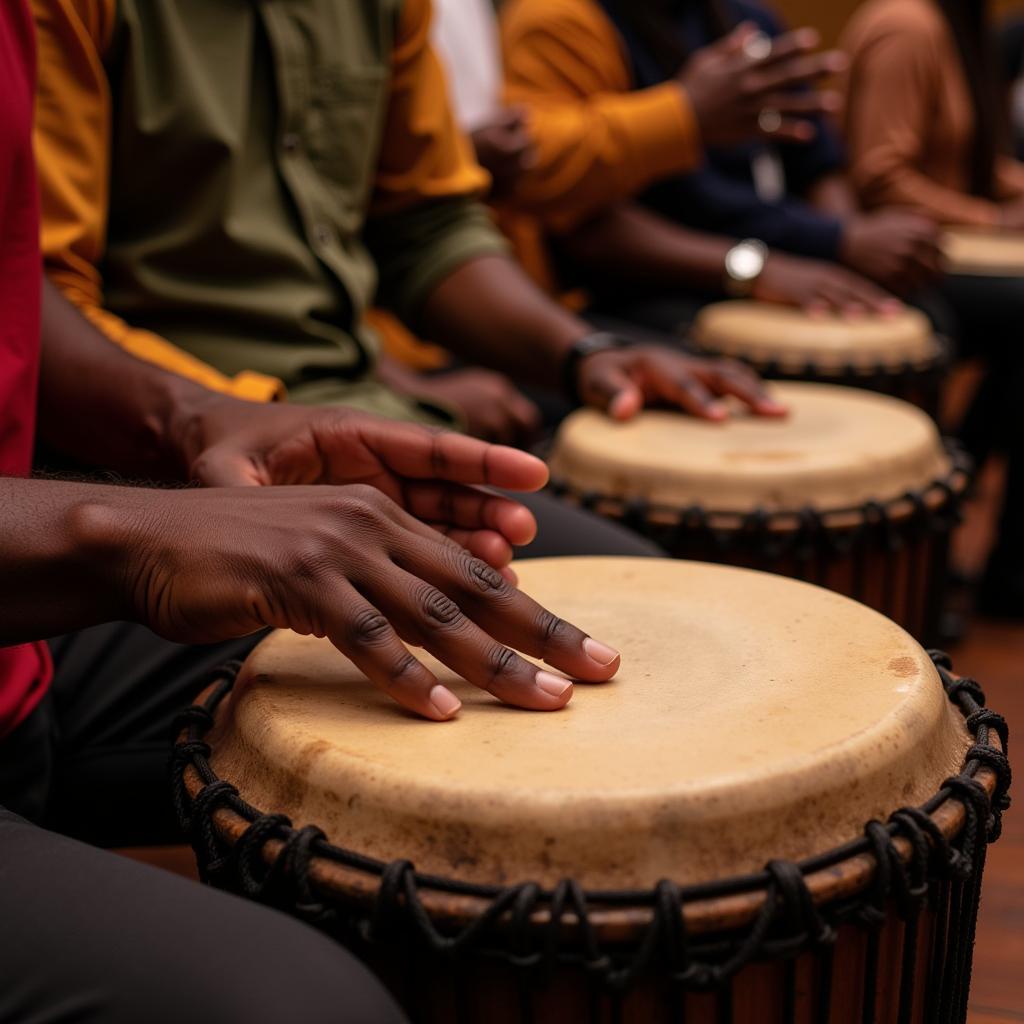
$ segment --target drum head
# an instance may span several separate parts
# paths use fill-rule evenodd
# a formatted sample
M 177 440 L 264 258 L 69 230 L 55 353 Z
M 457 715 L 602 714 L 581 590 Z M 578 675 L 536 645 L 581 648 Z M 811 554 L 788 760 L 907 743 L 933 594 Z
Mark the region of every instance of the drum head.
M 840 373 L 851 367 L 865 371 L 880 367 L 895 371 L 907 365 L 924 366 L 934 361 L 940 351 L 929 321 L 921 312 L 909 308 L 892 317 L 868 317 L 854 322 L 834 315 L 813 319 L 798 309 L 772 304 L 738 300 L 709 305 L 699 313 L 694 323 L 693 334 L 699 345 L 708 352 L 741 358 L 763 366 L 774 363 L 784 372 L 801 373 L 811 364 L 820 373 Z
M 857 507 L 870 500 L 887 501 L 927 486 L 949 474 L 950 464 L 932 420 L 920 410 L 897 399 L 857 389 L 805 383 L 772 384 L 772 393 L 792 410 L 786 419 L 760 418 L 737 408 L 729 422 L 714 423 L 677 413 L 649 411 L 624 424 L 591 410 L 579 410 L 568 417 L 560 430 L 550 460 L 553 479 L 578 491 L 616 498 L 638 499 L 680 510 L 697 504 L 708 510 L 747 512 L 759 507 L 768 511 L 830 510 Z
M 948 272 L 965 275 L 1024 277 L 1024 233 L 993 233 L 962 228 L 948 231 L 944 234 L 942 245 Z
M 800 858 L 857 837 L 868 820 L 929 798 L 960 763 L 970 740 L 923 649 L 893 623 L 848 599 L 803 583 L 745 570 L 668 560 L 582 558 L 527 561 L 517 565 L 523 587 L 540 601 L 622 651 L 622 668 L 613 682 L 577 685 L 573 701 L 559 713 L 534 713 L 505 707 L 420 652 L 440 680 L 458 693 L 466 705 L 455 721 L 425 722 L 399 709 L 326 641 L 279 631 L 253 651 L 210 737 L 213 769 L 255 807 L 324 828 L 332 842 L 386 861 L 407 857 L 422 871 L 486 884 L 574 877 L 590 888 L 649 886 L 664 876 L 685 883 L 756 870 L 772 857 Z

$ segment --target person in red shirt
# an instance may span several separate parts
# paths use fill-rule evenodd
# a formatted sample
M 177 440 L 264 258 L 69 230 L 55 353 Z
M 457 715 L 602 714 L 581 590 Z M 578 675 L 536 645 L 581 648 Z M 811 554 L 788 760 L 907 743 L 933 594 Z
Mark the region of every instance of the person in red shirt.
M 532 542 L 542 517 L 545 540 L 530 553 L 657 554 L 637 537 L 535 495 L 516 501 L 493 490 L 535 492 L 547 480 L 544 464 L 527 453 L 346 410 L 255 404 L 218 394 L 130 356 L 96 331 L 42 277 L 31 136 L 33 76 L 31 19 L 24 0 L 3 0 L 0 11 L 0 850 L 0 1020 L 11 1023 L 68 1016 L 114 1022 L 198 1020 L 396 1022 L 399 1011 L 362 967 L 316 933 L 264 909 L 124 860 L 77 840 L 111 846 L 178 840 L 164 772 L 173 713 L 194 696 L 208 667 L 246 653 L 269 626 L 326 636 L 401 706 L 435 722 L 454 718 L 461 704 L 402 643 L 418 644 L 505 703 L 536 711 L 560 709 L 571 699 L 574 679 L 600 683 L 617 672 L 619 654 L 517 591 L 509 565 L 514 547 Z M 549 342 L 544 367 L 597 406 L 626 419 L 653 398 L 717 419 L 727 415 L 719 396 L 734 393 L 765 415 L 780 411 L 746 370 L 601 338 L 536 292 L 507 262 L 495 257 L 468 265 L 430 301 L 470 337 L 496 291 L 523 362 L 537 338 Z M 61 459 L 135 479 L 204 486 L 167 489 L 28 477 L 36 444 Z M 563 674 L 540 670 L 515 651 L 541 659 Z
M 543 463 L 524 453 L 347 411 L 255 405 L 218 395 L 135 359 L 98 334 L 41 277 L 38 207 L 31 141 L 33 78 L 31 18 L 22 0 L 5 0 L 0 10 L 0 566 L 0 1021 L 77 1018 L 118 1022 L 198 1020 L 396 1022 L 402 1015 L 372 976 L 334 943 L 286 916 L 121 858 L 39 826 L 38 822 L 106 844 L 168 839 L 164 772 L 171 716 L 194 693 L 204 669 L 250 648 L 267 625 L 328 635 L 398 702 L 429 719 L 449 719 L 460 704 L 399 641 L 414 638 L 505 702 L 540 711 L 561 708 L 573 695 L 570 678 L 538 670 L 503 644 L 540 656 L 572 678 L 606 680 L 618 667 L 618 654 L 534 603 L 511 583 L 511 545 L 531 541 L 536 523 L 525 506 L 475 485 L 533 491 L 546 479 Z M 35 441 L 63 456 L 130 476 L 205 483 L 208 489 L 162 490 L 29 478 Z M 52 645 L 56 673 L 42 637 L 59 635 Z

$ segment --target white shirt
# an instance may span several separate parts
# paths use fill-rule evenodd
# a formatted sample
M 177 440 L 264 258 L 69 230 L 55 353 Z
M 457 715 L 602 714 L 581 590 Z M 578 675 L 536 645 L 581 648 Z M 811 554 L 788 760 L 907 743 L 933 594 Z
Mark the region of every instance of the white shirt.
M 433 46 L 447 74 L 450 99 L 456 121 L 464 131 L 471 132 L 489 121 L 499 111 L 502 73 L 499 37 L 496 16 L 491 0 L 433 0 L 434 11 L 431 32 Z

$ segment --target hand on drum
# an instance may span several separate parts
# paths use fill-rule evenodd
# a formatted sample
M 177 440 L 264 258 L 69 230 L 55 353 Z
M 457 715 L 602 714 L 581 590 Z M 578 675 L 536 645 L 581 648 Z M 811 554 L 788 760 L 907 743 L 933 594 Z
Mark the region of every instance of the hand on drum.
M 212 395 L 177 427 L 177 443 L 190 478 L 210 487 L 368 483 L 415 516 L 426 521 L 498 569 L 505 569 L 512 557 L 511 546 L 530 543 L 537 527 L 530 511 L 514 501 L 474 490 L 476 484 L 516 491 L 537 491 L 548 481 L 544 462 L 526 453 L 447 432 L 393 421 L 353 410 L 254 404 Z
M 929 219 L 913 212 L 895 209 L 854 217 L 845 225 L 842 247 L 842 260 L 847 266 L 897 292 L 909 294 L 923 287 L 942 273 L 942 257 L 939 226 Z
M 723 39 L 694 53 L 676 77 L 687 93 L 700 126 L 703 142 L 709 146 L 730 145 L 760 136 L 783 141 L 809 141 L 817 129 L 811 118 L 838 109 L 839 99 L 835 92 L 793 89 L 814 82 L 820 77 L 843 70 L 847 59 L 839 52 L 813 53 L 821 38 L 815 29 L 800 29 L 770 40 L 749 23 L 744 23 Z
M 837 314 L 850 319 L 859 319 L 869 315 L 885 316 L 898 314 L 904 308 L 901 301 L 872 282 L 845 268 L 835 264 L 773 252 L 769 256 L 762 273 L 754 285 L 752 297 L 758 300 L 802 307 L 809 315 Z
M 646 406 L 674 407 L 705 419 L 721 421 L 728 418 L 729 412 L 725 397 L 732 396 L 739 399 L 760 416 L 785 416 L 787 410 L 770 396 L 757 374 L 739 362 L 723 359 L 709 359 L 690 356 L 666 347 L 650 345 L 607 350 L 592 354 L 580 362 L 578 373 L 578 393 L 586 404 L 603 410 L 616 420 L 629 420 Z
M 401 642 L 422 647 L 467 680 L 509 704 L 533 710 L 557 710 L 571 700 L 572 680 L 537 668 L 510 648 L 541 659 L 575 679 L 601 683 L 616 674 L 619 655 L 535 603 L 492 567 L 399 507 L 375 487 L 363 484 L 339 487 L 268 487 L 256 489 L 201 489 L 159 493 L 118 489 L 118 502 L 84 509 L 78 519 L 78 549 L 93 553 L 124 602 L 117 612 L 176 642 L 199 643 L 246 635 L 268 625 L 329 638 L 367 677 L 405 708 L 436 721 L 453 717 L 461 702 Z M 468 491 L 459 499 L 458 520 L 468 529 L 487 527 L 489 496 Z M 452 511 L 444 492 L 420 494 L 417 512 L 428 520 L 443 521 Z

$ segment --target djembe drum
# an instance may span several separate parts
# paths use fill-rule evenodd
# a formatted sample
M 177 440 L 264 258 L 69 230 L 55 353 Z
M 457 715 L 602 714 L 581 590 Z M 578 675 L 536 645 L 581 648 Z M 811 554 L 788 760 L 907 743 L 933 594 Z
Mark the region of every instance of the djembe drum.
M 176 759 L 179 808 L 208 881 L 285 909 L 335 934 L 375 967 L 418 1024 L 577 1024 L 865 1022 L 947 1024 L 964 1021 L 985 845 L 997 836 L 1008 776 L 1005 723 L 986 709 L 977 683 L 956 678 L 892 622 L 847 598 L 768 574 L 668 559 L 548 559 L 520 565 L 522 585 L 536 598 L 622 650 L 622 669 L 607 685 L 579 686 L 571 705 L 558 713 L 527 713 L 502 706 L 428 657 L 426 663 L 465 703 L 458 721 L 442 724 L 421 722 L 392 704 L 326 641 L 280 631 L 256 648 L 239 672 L 209 687 L 186 717 Z
M 942 246 L 946 262 L 946 268 L 950 273 L 971 276 L 1024 277 L 1024 233 L 984 231 L 966 228 L 948 229 L 943 235 Z
M 568 500 L 634 527 L 677 557 L 729 563 L 805 579 L 870 604 L 928 643 L 938 635 L 946 588 L 949 531 L 958 518 L 960 502 L 968 480 L 966 457 L 950 444 L 944 446 L 930 417 L 900 400 L 862 390 L 803 383 L 779 383 L 772 392 L 792 410 L 786 419 L 759 418 L 737 412 L 727 423 L 713 423 L 669 412 L 651 411 L 623 424 L 588 409 L 575 412 L 563 423 L 550 456 L 553 490 Z
M 938 412 L 941 384 L 949 362 L 949 345 L 934 332 L 928 319 L 921 312 L 909 308 L 891 317 L 870 316 L 855 321 L 834 316 L 815 318 L 798 309 L 746 300 L 735 300 L 708 305 L 697 315 L 691 335 L 698 348 L 707 354 L 734 357 L 747 363 L 768 379 L 809 381 L 859 387 L 892 395 L 919 406 L 934 417 Z

